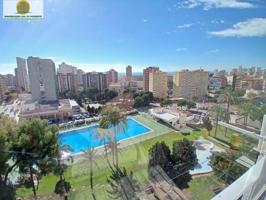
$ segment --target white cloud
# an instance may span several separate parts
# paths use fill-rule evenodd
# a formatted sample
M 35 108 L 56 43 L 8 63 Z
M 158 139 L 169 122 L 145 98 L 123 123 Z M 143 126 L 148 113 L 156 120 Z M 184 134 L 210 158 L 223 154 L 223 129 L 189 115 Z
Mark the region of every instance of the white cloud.
M 187 51 L 187 48 L 177 48 L 176 51 L 179 52 Z
M 216 54 L 220 52 L 220 49 L 213 49 L 206 52 L 208 54 Z
M 181 3 L 180 7 L 183 8 L 194 8 L 200 6 L 202 6 L 204 10 L 208 10 L 212 8 L 237 8 L 242 9 L 251 8 L 255 7 L 255 5 L 245 0 L 185 0 Z
M 143 19 L 142 22 L 144 23 L 146 23 L 150 20 L 146 19 Z
M 224 20 L 211 20 L 210 22 L 213 24 L 223 24 L 224 22 Z
M 189 28 L 193 26 L 193 24 L 185 24 L 181 25 L 178 25 L 177 28 L 180 29 L 185 29 Z
M 210 35 L 222 37 L 255 37 L 266 36 L 266 18 L 254 18 L 246 21 L 235 23 L 232 28 L 225 29 L 225 30 L 209 32 Z

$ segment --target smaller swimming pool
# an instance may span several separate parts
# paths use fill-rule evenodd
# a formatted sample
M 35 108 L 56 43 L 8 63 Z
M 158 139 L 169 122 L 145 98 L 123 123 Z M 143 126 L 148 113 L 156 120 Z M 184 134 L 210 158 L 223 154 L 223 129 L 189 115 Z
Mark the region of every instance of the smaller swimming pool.
M 209 173 L 213 171 L 212 167 L 209 165 L 210 161 L 210 157 L 212 154 L 212 150 L 214 146 L 210 141 L 203 139 L 199 139 L 201 140 L 196 140 L 193 145 L 196 147 L 196 153 L 198 161 L 198 163 L 193 170 L 190 170 L 190 174 L 192 175 L 203 174 Z
M 61 144 L 69 145 L 73 150 L 72 154 L 80 153 L 81 152 L 90 148 L 91 147 L 99 147 L 103 145 L 100 141 L 101 141 L 98 134 L 97 129 L 100 126 L 96 125 L 93 125 L 95 126 L 91 126 L 81 129 L 68 131 L 60 134 L 59 136 L 59 140 Z M 127 127 L 125 131 L 118 131 L 117 136 L 117 141 L 119 141 L 130 138 L 142 135 L 147 133 L 150 132 L 150 129 L 142 125 L 136 121 L 128 117 L 127 122 Z
M 196 149 L 197 159 L 198 157 L 198 163 L 194 168 L 193 170 L 190 170 L 190 174 L 192 175 L 203 174 L 209 173 L 213 171 L 212 167 L 209 165 L 210 161 L 210 157 L 212 154 L 211 152 L 206 150 L 202 150 Z

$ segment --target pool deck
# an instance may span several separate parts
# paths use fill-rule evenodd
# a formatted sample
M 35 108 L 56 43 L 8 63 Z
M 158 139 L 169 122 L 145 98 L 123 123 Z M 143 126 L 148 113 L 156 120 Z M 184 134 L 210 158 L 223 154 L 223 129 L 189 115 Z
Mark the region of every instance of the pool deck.
M 145 113 L 141 113 L 133 116 L 128 117 L 136 121 L 145 127 L 149 129 L 150 129 L 150 131 L 144 134 L 118 141 L 119 145 L 119 149 L 124 148 L 130 145 L 133 145 L 140 142 L 156 137 L 162 135 L 175 131 L 176 132 L 175 130 L 165 126 L 161 124 L 156 121 L 149 115 Z M 74 163 L 76 163 L 84 160 L 85 159 L 84 154 L 84 152 L 80 152 L 73 155 L 74 159 Z M 104 153 L 104 149 L 103 146 L 101 146 L 94 149 L 97 149 L 97 154 L 100 155 Z M 86 128 L 90 126 L 96 125 L 98 123 L 95 123 L 88 126 L 77 128 L 79 129 Z M 70 129 L 73 130 L 78 130 L 76 129 Z M 63 131 L 66 132 L 68 131 Z

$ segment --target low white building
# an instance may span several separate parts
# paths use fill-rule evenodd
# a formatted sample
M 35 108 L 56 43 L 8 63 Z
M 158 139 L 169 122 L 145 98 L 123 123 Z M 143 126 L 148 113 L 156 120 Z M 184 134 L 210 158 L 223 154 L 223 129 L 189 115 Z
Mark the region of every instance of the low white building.
M 194 116 L 190 113 L 189 112 L 176 109 L 177 110 L 172 110 L 165 108 L 160 107 L 158 108 L 154 108 L 149 110 L 149 113 L 155 118 L 163 121 L 167 123 L 177 129 L 185 128 L 186 126 L 186 122 L 190 121 L 194 119 Z
M 63 100 L 59 100 L 59 103 L 51 104 L 40 104 L 37 102 L 26 103 L 22 105 L 21 106 L 19 117 L 19 120 L 22 121 L 27 119 L 36 118 L 48 119 L 52 118 L 57 119 L 63 119 L 71 116 L 79 112 L 80 112 L 80 107 L 76 102 L 76 101 L 68 99 L 61 99 Z

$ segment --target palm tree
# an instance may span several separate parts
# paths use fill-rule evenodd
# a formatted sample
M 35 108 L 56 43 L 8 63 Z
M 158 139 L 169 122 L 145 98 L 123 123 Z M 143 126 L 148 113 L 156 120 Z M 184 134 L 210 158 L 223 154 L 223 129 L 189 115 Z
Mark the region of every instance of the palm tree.
M 228 114 L 227 111 L 218 104 L 218 105 L 214 107 L 211 109 L 209 115 L 210 113 L 211 117 L 215 119 L 215 131 L 214 135 L 215 133 L 214 137 L 218 136 L 217 135 L 218 123 L 219 120 L 226 120 L 228 118 Z
M 88 159 L 89 168 L 90 182 L 90 186 L 91 194 L 93 199 L 96 200 L 96 196 L 94 191 L 93 176 L 93 169 L 94 165 L 98 166 L 94 158 L 95 158 L 95 157 L 97 153 L 93 147 L 90 147 L 89 149 L 85 151 L 85 155 Z
M 110 133 L 108 129 L 98 128 L 95 135 L 96 135 L 96 139 L 100 138 L 98 139 L 100 140 L 99 142 L 102 146 L 103 144 L 104 150 L 104 155 L 108 164 L 109 167 L 111 167 L 111 164 L 108 158 L 108 141 L 110 141 L 110 138 L 109 138 L 111 134 Z
M 122 169 L 117 166 L 111 168 L 111 175 L 107 180 L 108 185 L 109 183 L 110 189 L 106 191 L 110 194 L 108 196 L 112 199 L 132 200 L 139 200 L 138 193 L 140 192 L 140 188 L 139 184 L 133 176 L 133 172 L 132 171 L 128 172 L 124 167 Z
M 115 158 L 113 162 L 114 165 L 118 165 L 118 150 L 117 135 L 123 133 L 125 130 L 127 126 L 127 121 L 126 116 L 122 114 L 119 108 L 114 106 L 107 106 L 102 110 L 101 115 L 102 117 L 100 121 L 99 126 L 102 129 L 109 129 L 110 134 L 111 132 L 111 137 L 113 142 L 114 148 L 114 156 Z
M 236 96 L 234 91 L 230 88 L 225 88 L 222 92 L 220 96 L 218 97 L 220 102 L 222 103 L 226 103 L 227 104 L 226 109 L 227 113 L 231 112 L 230 111 L 230 105 L 231 105 L 237 102 L 237 96 Z M 230 118 L 226 119 L 228 120 L 227 122 L 231 121 L 230 120 Z
M 247 121 L 250 115 L 251 110 L 255 107 L 253 106 L 252 102 L 249 101 L 249 102 L 244 103 L 240 105 L 240 115 L 242 115 L 244 119 L 244 126 L 248 125 L 247 124 Z
M 65 180 L 64 173 L 67 167 L 67 164 L 63 163 L 65 161 L 69 162 L 67 161 L 73 162 L 73 157 L 70 155 L 68 155 L 63 158 L 63 152 L 72 152 L 73 150 L 70 146 L 66 145 L 60 145 L 59 148 L 60 150 L 56 159 L 57 163 L 54 172 L 55 174 L 59 175 L 60 179 L 59 180 L 56 184 L 55 189 L 55 193 L 58 194 L 66 200 L 68 199 L 68 192 L 70 191 L 71 187 L 70 183 L 66 181 Z
M 220 96 L 219 97 L 219 101 L 222 102 L 226 103 L 227 104 L 226 109 L 227 115 L 228 113 L 228 118 L 226 118 L 226 122 L 229 123 L 230 119 L 230 105 L 231 105 L 237 102 L 237 97 L 233 89 L 229 88 L 225 88 L 222 92 Z M 227 132 L 227 127 L 225 131 L 225 137 Z

